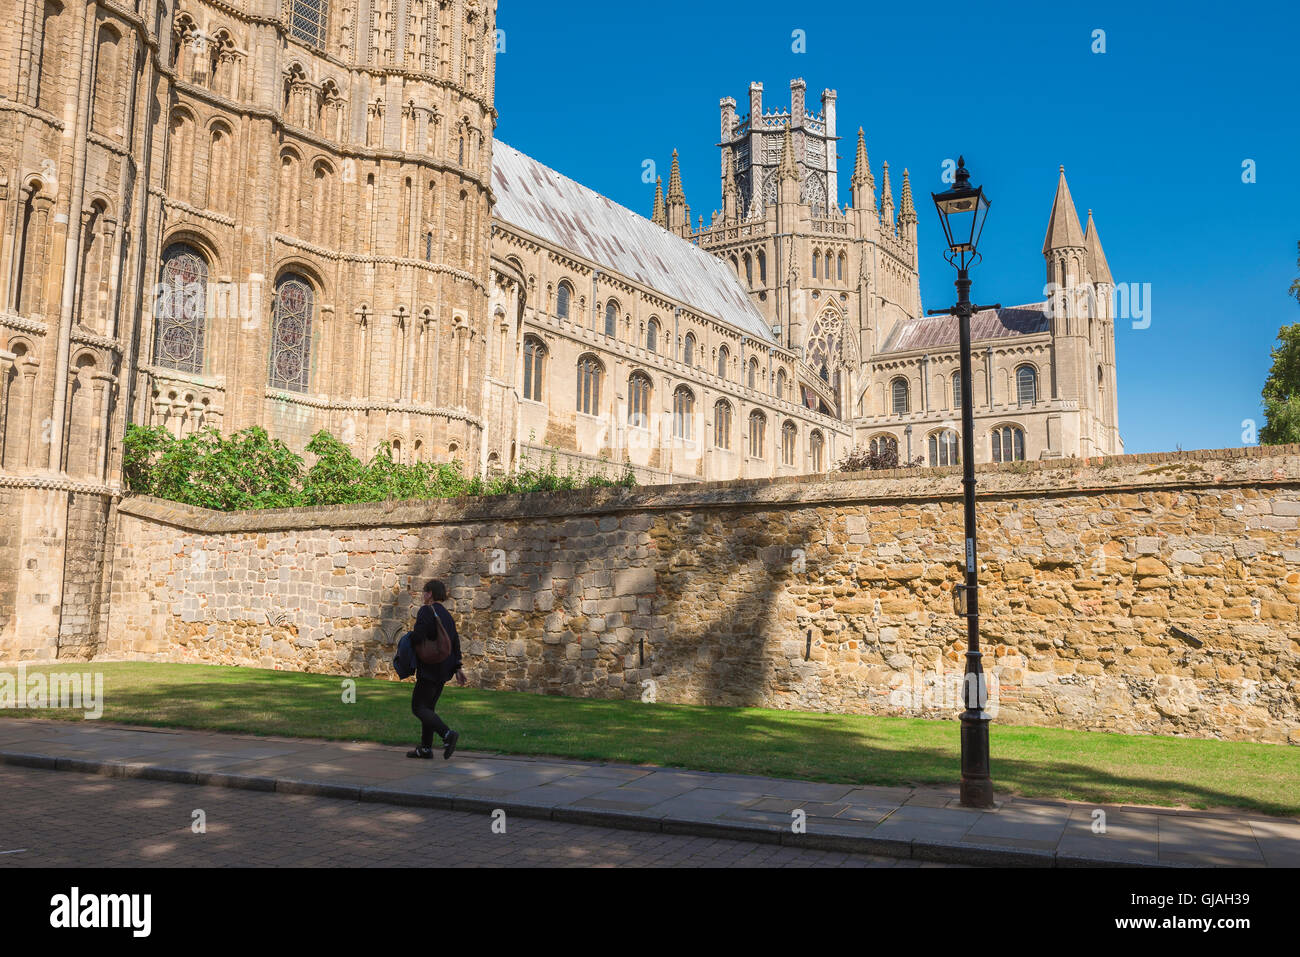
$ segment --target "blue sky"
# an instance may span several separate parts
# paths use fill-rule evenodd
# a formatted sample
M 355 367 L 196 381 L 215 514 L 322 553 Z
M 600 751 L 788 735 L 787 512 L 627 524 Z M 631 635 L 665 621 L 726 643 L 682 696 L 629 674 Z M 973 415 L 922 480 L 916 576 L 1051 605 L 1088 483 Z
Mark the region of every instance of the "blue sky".
M 1063 165 L 1082 222 L 1091 207 L 1116 283 L 1150 284 L 1150 326 L 1116 322 L 1121 428 L 1129 453 L 1243 445 L 1242 420 L 1262 421 L 1260 393 L 1279 326 L 1300 321 L 1300 308 L 1289 296 L 1300 237 L 1300 112 L 1294 52 L 1300 8 L 1293 0 L 1239 4 L 1127 2 L 934 4 L 780 3 L 715 4 L 664 0 L 654 4 L 500 0 L 498 19 L 507 46 L 497 63 L 498 136 L 545 163 L 648 216 L 654 188 L 642 182 L 643 161 L 653 158 L 666 182 L 672 149 L 680 150 L 685 191 L 694 218 L 720 206 L 718 99 L 730 95 L 746 108 L 749 82 L 764 82 L 766 107 L 788 107 L 790 78 L 805 78 L 811 105 L 826 87 L 838 90 L 841 203 L 847 199 L 857 127 L 864 126 L 873 169 L 888 159 L 897 202 L 903 167 L 910 168 L 920 216 L 922 297 L 926 309 L 950 305 L 953 289 L 928 191 L 939 190 L 942 161 L 960 152 L 993 201 L 973 290 L 975 301 L 1010 304 L 1041 300 L 1045 277 L 1041 249 L 1059 166 Z M 794 30 L 806 31 L 806 53 L 792 52 Z M 1242 183 L 1243 161 L 1255 162 L 1256 183 Z M 1092 53 L 1094 30 L 1105 30 L 1105 53 Z

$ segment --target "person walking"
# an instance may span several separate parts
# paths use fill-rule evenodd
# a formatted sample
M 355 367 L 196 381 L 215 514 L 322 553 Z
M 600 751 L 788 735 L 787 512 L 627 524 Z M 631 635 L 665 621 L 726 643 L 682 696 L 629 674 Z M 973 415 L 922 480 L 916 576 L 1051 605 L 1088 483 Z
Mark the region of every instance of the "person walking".
M 459 686 L 466 685 L 466 678 L 462 667 L 461 646 L 454 619 L 442 603 L 447 599 L 447 588 L 441 580 L 429 580 L 423 588 L 423 599 L 410 640 L 415 662 L 416 681 L 410 708 L 422 725 L 421 744 L 406 754 L 408 758 L 431 759 L 434 733 L 442 740 L 444 759 L 450 759 L 456 748 L 460 735 L 443 721 L 436 712 L 436 707 L 446 682 L 454 676 Z M 426 664 L 419 661 L 418 648 L 424 642 L 437 642 L 439 622 L 450 638 L 451 654 L 439 664 Z

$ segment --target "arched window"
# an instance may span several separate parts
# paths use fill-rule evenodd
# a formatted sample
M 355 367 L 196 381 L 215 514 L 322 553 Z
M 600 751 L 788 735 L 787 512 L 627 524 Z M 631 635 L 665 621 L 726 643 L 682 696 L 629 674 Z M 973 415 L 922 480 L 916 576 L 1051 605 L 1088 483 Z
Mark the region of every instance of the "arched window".
M 674 391 L 673 402 L 673 434 L 675 438 L 686 440 L 693 440 L 694 394 L 687 386 L 680 386 Z
M 727 379 L 727 367 L 729 360 L 729 351 L 725 345 L 719 348 L 717 374 L 719 378 Z
M 784 367 L 778 369 L 776 381 L 776 393 L 779 398 L 786 399 L 787 383 L 787 377 Z
M 819 274 L 820 253 L 814 250 L 812 261 L 812 278 L 818 278 Z
M 749 415 L 749 453 L 751 457 L 760 458 L 764 457 L 765 416 L 760 411 L 756 410 Z
M 929 464 L 933 467 L 959 465 L 958 449 L 959 444 L 956 432 L 950 429 L 930 434 L 928 442 L 929 448 Z
M 751 389 L 758 389 L 758 384 L 759 364 L 757 358 L 751 358 L 748 370 L 748 387 Z
M 617 332 L 617 325 L 619 306 L 617 302 L 611 299 L 607 304 L 605 312 L 605 335 L 612 337 L 616 336 Z
M 1016 372 L 1018 404 L 1023 405 L 1033 405 L 1037 399 L 1037 374 L 1035 369 L 1028 365 L 1021 365 Z
M 1004 426 L 992 430 L 992 453 L 994 462 L 1001 462 L 1024 461 L 1026 457 L 1024 432 L 1020 428 L 1011 426 Z
M 715 404 L 714 437 L 714 447 L 730 450 L 731 446 L 731 435 L 732 409 L 729 403 L 724 400 L 718 400 Z
M 824 444 L 824 439 L 822 435 L 819 431 L 815 431 L 811 434 L 809 447 L 810 451 L 810 460 L 811 470 L 815 473 L 823 472 Z
M 909 382 L 904 378 L 900 377 L 893 380 L 891 384 L 892 414 L 904 414 L 910 412 L 910 405 Z
M 542 402 L 543 370 L 544 363 L 547 353 L 545 345 L 537 338 L 529 336 L 525 338 L 524 347 L 524 375 L 523 390 L 525 399 L 538 402 Z
M 683 361 L 686 366 L 694 366 L 694 361 L 696 341 L 693 334 L 688 333 L 685 338 L 684 342 Z
M 199 375 L 203 371 L 205 338 L 208 265 L 200 253 L 188 245 L 174 243 L 163 254 L 159 288 L 154 306 L 155 320 L 154 363 L 159 366 Z
M 629 380 L 629 424 L 638 428 L 649 428 L 650 422 L 650 402 L 652 391 L 652 383 L 648 376 L 640 372 L 632 374 Z
M 898 442 L 896 437 L 891 435 L 880 435 L 871 439 L 869 445 L 869 450 L 873 456 L 882 456 L 892 454 L 896 459 L 898 452 Z
M 744 256 L 744 263 L 747 285 L 752 289 L 754 284 L 753 279 L 753 261 L 750 254 L 746 253 Z
M 316 48 L 324 48 L 328 19 L 328 0 L 291 0 L 290 36 Z
M 559 285 L 557 292 L 556 305 L 556 316 L 561 319 L 568 319 L 570 315 L 572 289 L 567 282 L 562 281 Z
M 310 371 L 312 326 L 314 315 L 314 292 L 307 280 L 295 274 L 287 274 L 277 282 L 274 306 L 269 384 L 271 388 L 300 392 L 308 391 Z
M 788 466 L 794 466 L 796 458 L 797 436 L 797 428 L 793 422 L 787 421 L 782 428 L 782 464 Z
M 960 368 L 952 374 L 953 410 L 962 410 L 962 382 Z
M 846 258 L 845 254 L 841 252 L 838 257 L 837 264 L 837 278 L 839 281 L 843 281 L 845 272 Z
M 658 344 L 659 332 L 659 323 L 657 319 L 652 318 L 647 325 L 646 344 L 647 350 L 652 353 L 656 353 Z
M 760 285 L 766 285 L 767 278 L 766 263 L 766 258 L 763 250 L 759 250 L 757 257 L 759 269 L 759 277 Z
M 579 360 L 577 368 L 577 411 L 591 415 L 598 415 L 600 408 L 600 391 L 603 369 L 600 363 L 594 356 L 586 355 Z

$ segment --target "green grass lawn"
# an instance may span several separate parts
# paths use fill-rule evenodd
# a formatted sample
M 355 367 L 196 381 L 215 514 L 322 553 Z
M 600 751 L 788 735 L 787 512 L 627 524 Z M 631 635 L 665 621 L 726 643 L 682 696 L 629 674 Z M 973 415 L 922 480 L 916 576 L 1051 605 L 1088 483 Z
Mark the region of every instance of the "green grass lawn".
M 580 699 L 449 687 L 438 711 L 461 733 L 463 749 L 566 757 L 871 785 L 955 784 L 959 775 L 959 724 L 946 721 Z M 1300 747 L 1010 726 L 993 722 L 992 730 L 993 780 L 999 793 L 1103 803 L 1242 808 L 1280 815 L 1300 815 Z M 104 673 L 104 722 L 411 745 L 419 732 L 408 707 L 412 684 L 357 678 L 356 704 L 343 704 L 340 677 L 229 667 L 143 663 L 70 664 L 28 671 L 98 671 Z M 81 711 L 11 710 L 0 716 L 83 720 Z

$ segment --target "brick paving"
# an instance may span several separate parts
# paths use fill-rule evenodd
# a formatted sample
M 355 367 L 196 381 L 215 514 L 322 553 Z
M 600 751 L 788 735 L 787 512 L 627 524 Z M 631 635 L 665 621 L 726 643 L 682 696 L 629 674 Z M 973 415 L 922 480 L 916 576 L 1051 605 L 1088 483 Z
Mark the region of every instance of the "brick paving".
M 495 834 L 488 815 L 263 792 L 0 766 L 0 791 L 6 798 L 0 821 L 0 868 L 47 867 L 244 867 L 255 866 L 354 867 L 847 867 L 854 868 L 940 866 L 919 861 L 682 835 L 638 832 L 506 816 L 506 834 Z M 205 812 L 206 834 L 192 831 L 195 810 Z
M 955 788 L 870 787 L 558 759 L 457 752 L 453 761 L 409 761 L 402 749 L 367 743 L 245 736 L 199 731 L 132 728 L 95 721 L 72 723 L 0 718 L 0 763 L 199 785 L 221 785 L 333 799 L 341 806 L 372 803 L 467 813 L 486 828 L 490 810 L 505 807 L 513 820 L 540 819 L 557 823 L 736 839 L 745 843 L 771 843 L 801 851 L 818 850 L 966 864 L 1281 867 L 1300 867 L 1300 820 L 1247 813 L 1083 804 L 1006 796 L 994 810 L 960 808 Z M 806 832 L 796 835 L 793 824 L 801 813 Z

